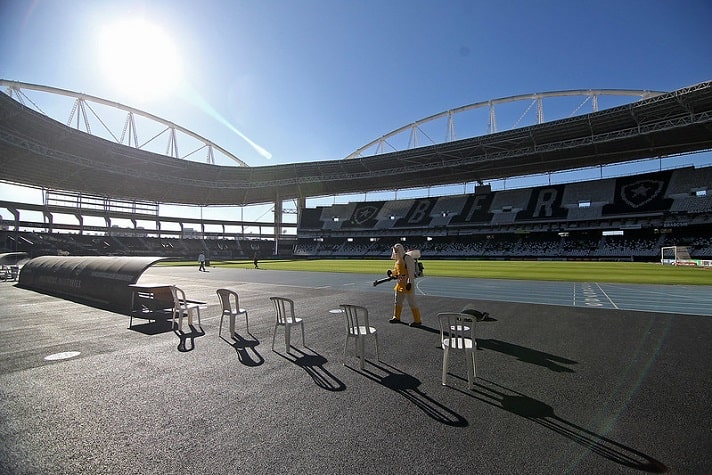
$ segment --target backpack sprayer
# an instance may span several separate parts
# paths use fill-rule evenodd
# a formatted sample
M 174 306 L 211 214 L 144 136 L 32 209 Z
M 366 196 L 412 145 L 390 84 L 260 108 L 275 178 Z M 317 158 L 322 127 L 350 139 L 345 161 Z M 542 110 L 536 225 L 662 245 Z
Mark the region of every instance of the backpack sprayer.
M 418 250 L 410 250 L 405 253 L 405 256 L 411 257 L 415 265 L 415 269 L 414 274 L 416 278 L 422 276 L 423 272 L 423 264 L 417 261 L 421 256 L 421 252 Z M 388 282 L 392 280 L 395 280 L 399 277 L 392 275 L 392 269 L 387 270 L 387 277 L 375 280 L 373 283 L 374 287 L 383 283 Z M 410 259 L 404 258 L 406 265 L 406 270 L 408 267 L 407 263 Z

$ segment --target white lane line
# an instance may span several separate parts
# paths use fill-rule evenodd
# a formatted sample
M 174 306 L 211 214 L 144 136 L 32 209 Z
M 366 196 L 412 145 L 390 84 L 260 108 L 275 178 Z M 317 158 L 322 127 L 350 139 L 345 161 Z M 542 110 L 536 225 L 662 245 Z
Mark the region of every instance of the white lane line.
M 332 286 L 330 285 L 318 286 L 305 286 L 301 285 L 281 284 L 273 284 L 276 286 L 286 287 L 291 288 L 306 289 L 310 289 L 319 290 L 332 288 Z
M 78 351 L 67 351 L 53 354 L 45 356 L 43 360 L 49 361 L 53 361 L 67 359 L 78 356 L 82 353 Z
M 596 285 L 600 291 L 606 298 L 615 309 L 618 309 L 618 307 L 610 298 L 607 294 L 601 287 L 599 283 L 596 283 Z
M 577 284 L 575 283 L 573 283 L 573 304 L 574 308 L 576 306 L 577 288 Z

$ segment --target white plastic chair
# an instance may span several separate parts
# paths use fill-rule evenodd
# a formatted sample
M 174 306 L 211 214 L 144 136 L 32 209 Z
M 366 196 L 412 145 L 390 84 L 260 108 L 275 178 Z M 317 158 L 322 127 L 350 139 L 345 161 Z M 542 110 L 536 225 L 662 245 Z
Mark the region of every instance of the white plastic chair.
M 239 307 L 239 295 L 234 291 L 229 289 L 221 288 L 216 290 L 217 295 L 221 304 L 222 312 L 219 329 L 219 335 L 220 337 L 223 324 L 224 317 L 229 315 L 229 324 L 230 336 L 234 335 L 235 331 L 235 320 L 238 315 L 244 314 L 248 334 L 249 332 L 249 326 L 247 310 Z
M 282 297 L 270 297 L 270 299 L 273 303 L 276 314 L 276 320 L 273 332 L 272 350 L 274 350 L 275 339 L 278 326 L 283 326 L 285 331 L 285 341 L 286 351 L 289 352 L 291 345 L 291 327 L 297 325 L 301 326 L 302 338 L 302 343 L 305 347 L 305 338 L 303 321 L 304 320 L 295 316 L 293 300 Z
M 450 350 L 461 351 L 465 353 L 468 376 L 468 389 L 473 389 L 474 380 L 476 377 L 476 361 L 475 317 L 461 313 L 449 312 L 438 313 L 441 338 L 441 346 L 444 352 L 443 356 L 442 385 L 447 385 L 446 380 Z
M 346 331 L 346 339 L 344 349 L 344 365 L 346 357 L 349 339 L 354 339 L 355 355 L 360 358 L 360 369 L 364 368 L 365 355 L 364 346 L 364 340 L 371 335 L 375 341 L 376 356 L 378 361 L 380 361 L 376 328 L 369 326 L 368 311 L 365 307 L 347 304 L 341 304 L 340 306 L 343 311 L 345 317 Z
M 188 316 L 188 324 L 193 325 L 193 311 L 197 312 L 198 321 L 198 325 L 201 326 L 200 319 L 200 308 L 198 303 L 191 303 L 187 301 L 184 291 L 176 286 L 171 286 L 171 291 L 173 299 L 172 326 L 171 325 L 172 330 L 178 319 L 178 328 L 182 333 L 182 323 L 184 316 Z

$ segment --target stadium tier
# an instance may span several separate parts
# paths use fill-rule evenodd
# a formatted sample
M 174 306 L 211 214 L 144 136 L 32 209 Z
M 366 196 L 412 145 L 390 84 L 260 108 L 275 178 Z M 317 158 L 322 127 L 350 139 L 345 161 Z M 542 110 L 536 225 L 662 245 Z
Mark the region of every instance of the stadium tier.
M 142 229 L 115 228 L 109 219 L 104 226 L 64 225 L 52 224 L 52 209 L 59 213 L 67 209 L 60 203 L 43 209 L 43 222 L 22 220 L 22 206 L 16 206 L 14 220 L 3 219 L 1 223 L 2 252 L 27 252 L 30 256 L 63 254 L 76 255 L 132 255 L 193 259 L 202 251 L 213 259 L 251 259 L 256 253 L 263 259 L 273 256 L 375 258 L 387 258 L 394 239 L 421 250 L 426 258 L 535 259 L 570 259 L 659 261 L 661 247 L 686 246 L 692 258 L 705 259 L 712 257 L 712 167 L 688 168 L 574 183 L 508 190 L 492 191 L 487 187 L 478 187 L 473 194 L 384 201 L 355 202 L 300 210 L 296 236 L 286 236 L 278 242 L 228 231 L 230 223 L 213 222 L 222 231 L 198 232 L 192 229 L 199 221 L 179 218 L 159 218 L 180 225 L 180 231 L 148 232 Z M 146 218 L 155 210 L 147 209 L 144 214 L 119 208 L 114 217 Z M 86 208 L 83 213 L 96 213 Z
M 299 256 L 385 257 L 392 240 L 406 241 L 410 247 L 422 249 L 427 257 L 520 258 L 658 260 L 661 246 L 687 245 L 693 256 L 709 257 L 712 253 L 712 167 L 696 169 L 689 167 L 631 176 L 511 190 L 477 192 L 466 195 L 355 203 L 302 210 L 295 253 Z

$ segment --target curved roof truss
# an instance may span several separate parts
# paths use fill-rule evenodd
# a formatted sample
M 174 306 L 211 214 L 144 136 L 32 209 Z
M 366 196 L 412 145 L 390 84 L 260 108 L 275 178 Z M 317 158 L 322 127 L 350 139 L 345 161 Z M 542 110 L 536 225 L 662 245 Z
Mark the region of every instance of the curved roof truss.
M 201 150 L 206 149 L 206 163 L 215 164 L 214 152 L 218 151 L 240 166 L 248 166 L 247 164 L 223 148 L 207 139 L 189 130 L 174 123 L 149 113 L 117 102 L 111 101 L 94 96 L 58 88 L 14 81 L 0 80 L 0 87 L 6 87 L 8 95 L 24 105 L 28 102 L 39 112 L 44 113 L 40 107 L 29 97 L 25 94 L 24 90 L 31 90 L 69 97 L 74 99 L 74 105 L 65 124 L 92 134 L 90 119 L 91 116 L 117 144 L 123 144 L 144 150 L 161 136 L 167 137 L 166 151 L 165 155 L 175 158 L 185 159 Z M 126 113 L 123 123 L 123 129 L 120 134 L 109 126 L 105 120 L 92 108 L 92 103 L 109 107 Z M 136 122 L 136 116 L 144 118 L 164 127 L 147 140 L 139 141 L 139 132 Z M 180 134 L 192 138 L 199 146 L 184 154 L 179 153 L 179 139 Z
M 450 142 L 457 139 L 455 129 L 455 116 L 478 109 L 487 109 L 487 117 L 488 121 L 487 134 L 498 132 L 496 106 L 506 104 L 520 102 L 528 102 L 528 106 L 518 116 L 512 127 L 516 129 L 536 104 L 536 124 L 544 124 L 544 100 L 558 98 L 575 98 L 580 100 L 568 114 L 568 118 L 578 114 L 588 101 L 591 105 L 591 112 L 599 112 L 599 98 L 605 96 L 613 96 L 629 98 L 634 97 L 636 100 L 650 98 L 664 93 L 659 91 L 619 89 L 578 89 L 518 95 L 478 102 L 448 110 L 435 114 L 398 128 L 374 140 L 359 148 L 345 158 L 349 159 L 370 155 L 372 150 L 377 154 L 386 153 L 386 145 L 393 151 L 399 151 L 396 147 L 392 145 L 392 139 L 407 133 L 409 134 L 407 148 L 415 148 L 419 146 L 418 136 L 425 136 L 433 145 L 435 142 L 422 127 L 447 118 L 445 142 Z

